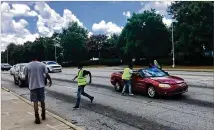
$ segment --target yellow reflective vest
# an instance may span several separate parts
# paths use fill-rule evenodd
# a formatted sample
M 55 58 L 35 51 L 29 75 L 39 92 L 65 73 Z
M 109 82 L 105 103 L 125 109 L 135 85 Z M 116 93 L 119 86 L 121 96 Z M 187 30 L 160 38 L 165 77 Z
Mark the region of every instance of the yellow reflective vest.
M 78 72 L 77 83 L 78 81 L 78 86 L 82 85 L 86 85 L 87 84 L 86 79 L 87 78 L 83 76 L 83 70 L 82 69 Z
M 129 68 L 125 68 L 123 73 L 122 78 L 124 80 L 130 80 L 131 78 L 131 74 L 130 73 L 131 69 Z
M 159 68 L 160 68 L 160 66 L 157 61 L 158 60 L 154 60 L 154 64 Z

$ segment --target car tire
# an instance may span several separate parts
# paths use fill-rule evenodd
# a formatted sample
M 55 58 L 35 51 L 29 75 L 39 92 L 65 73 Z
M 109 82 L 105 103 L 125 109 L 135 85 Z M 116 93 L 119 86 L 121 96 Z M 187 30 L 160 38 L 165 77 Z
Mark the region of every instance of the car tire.
M 153 86 L 149 86 L 147 90 L 147 94 L 149 98 L 156 98 L 157 96 L 157 94 L 155 88 Z
M 119 82 L 116 82 L 114 86 L 115 91 L 120 92 L 122 91 L 122 88 Z
M 16 82 L 15 76 L 13 76 L 14 78 L 14 84 L 17 85 L 17 80 Z
M 19 78 L 18 83 L 18 84 L 20 88 L 24 86 L 24 84 Z

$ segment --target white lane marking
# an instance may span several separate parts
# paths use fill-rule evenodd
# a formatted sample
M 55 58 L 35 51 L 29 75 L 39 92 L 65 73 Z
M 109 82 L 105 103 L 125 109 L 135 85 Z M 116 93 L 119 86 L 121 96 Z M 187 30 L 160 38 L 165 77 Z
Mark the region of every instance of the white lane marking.
M 47 124 L 46 126 L 53 129 L 57 130 L 59 130 Z
M 28 113 L 28 114 L 33 115 L 33 113 L 29 112 Z

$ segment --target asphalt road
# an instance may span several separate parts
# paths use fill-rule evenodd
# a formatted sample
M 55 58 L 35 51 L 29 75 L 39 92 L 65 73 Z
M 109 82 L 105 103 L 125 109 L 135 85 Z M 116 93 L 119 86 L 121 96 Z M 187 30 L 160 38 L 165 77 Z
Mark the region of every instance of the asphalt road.
M 55 73 L 50 75 L 56 80 L 53 80 L 53 86 L 49 88 L 46 88 L 46 98 L 47 108 L 51 111 L 61 116 L 79 126 L 85 129 L 92 130 L 136 130 L 140 129 L 145 130 L 170 130 L 174 129 L 197 130 L 212 130 L 214 127 L 214 96 L 213 73 L 209 72 L 194 72 L 172 71 L 169 72 L 170 74 L 177 75 L 185 79 L 189 85 L 189 91 L 180 97 L 175 97 L 156 99 L 151 99 L 145 96 L 146 95 L 123 96 L 119 93 L 115 92 L 110 84 L 109 78 L 112 71 L 116 71 L 107 68 L 103 70 L 98 68 L 96 69 L 90 69 L 93 76 L 93 84 L 86 87 L 86 92 L 87 92 L 95 97 L 94 103 L 92 105 L 87 98 L 83 97 L 80 110 L 74 110 L 71 108 L 75 105 L 77 87 L 75 83 L 67 82 L 63 81 L 63 79 L 71 80 L 77 71 L 76 69 L 67 69 L 60 73 Z M 1 77 L 2 81 L 1 85 L 15 92 L 20 95 L 29 99 L 29 90 L 26 88 L 20 88 L 13 84 L 13 77 L 8 74 L 8 72 L 2 72 Z

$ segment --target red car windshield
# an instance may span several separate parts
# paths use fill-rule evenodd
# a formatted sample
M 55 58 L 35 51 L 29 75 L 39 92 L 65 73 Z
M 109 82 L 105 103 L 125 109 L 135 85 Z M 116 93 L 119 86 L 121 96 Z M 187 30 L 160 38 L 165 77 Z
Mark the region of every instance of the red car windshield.
M 157 68 L 149 68 L 145 69 L 141 69 L 140 72 L 143 77 L 163 77 L 168 76 L 165 72 Z

